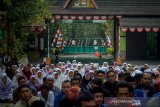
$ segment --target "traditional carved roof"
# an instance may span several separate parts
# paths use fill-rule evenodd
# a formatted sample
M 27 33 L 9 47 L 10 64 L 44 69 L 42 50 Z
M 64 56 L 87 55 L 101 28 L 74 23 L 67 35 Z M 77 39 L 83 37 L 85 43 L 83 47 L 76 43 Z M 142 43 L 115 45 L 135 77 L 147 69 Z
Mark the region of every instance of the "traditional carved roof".
M 97 9 L 83 8 L 65 8 L 64 10 L 64 7 L 67 7 L 67 2 L 71 1 L 69 0 L 52 0 L 54 3 L 54 5 L 52 9 L 51 10 L 52 13 L 55 14 L 88 14 L 105 15 L 139 15 L 152 15 L 157 16 L 155 15 L 160 15 L 160 0 L 94 0 L 94 1 L 98 8 Z

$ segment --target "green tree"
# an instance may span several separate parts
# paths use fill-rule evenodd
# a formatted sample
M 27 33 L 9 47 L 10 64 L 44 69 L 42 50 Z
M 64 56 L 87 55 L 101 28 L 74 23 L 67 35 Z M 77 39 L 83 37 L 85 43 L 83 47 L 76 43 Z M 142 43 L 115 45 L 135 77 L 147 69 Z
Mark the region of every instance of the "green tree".
M 3 0 L 4 4 L 4 9 L 7 13 L 6 20 L 7 18 L 7 25 L 6 30 L 7 28 L 7 33 L 6 33 L 8 44 L 7 42 L 8 47 L 8 51 L 13 51 L 17 50 L 18 53 L 19 49 L 14 49 L 18 47 L 19 47 L 21 51 L 22 48 L 18 46 L 21 44 L 22 44 L 23 40 L 27 37 L 29 32 L 29 28 L 32 26 L 43 26 L 45 17 L 46 18 L 48 18 L 52 15 L 49 12 L 49 3 L 45 0 Z M 20 45 L 22 46 L 24 45 Z

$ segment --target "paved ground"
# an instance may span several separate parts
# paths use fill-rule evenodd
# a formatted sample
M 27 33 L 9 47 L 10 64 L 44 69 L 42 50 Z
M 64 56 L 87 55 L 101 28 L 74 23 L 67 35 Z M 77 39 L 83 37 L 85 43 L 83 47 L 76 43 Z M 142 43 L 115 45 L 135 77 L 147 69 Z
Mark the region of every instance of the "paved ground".
M 123 61 L 129 63 L 136 65 L 142 65 L 148 63 L 146 64 L 152 65 L 156 65 L 160 64 L 160 60 L 126 60 L 128 61 Z
M 158 65 L 160 65 L 160 60 L 126 60 L 128 61 L 123 61 L 127 63 L 128 63 L 139 66 L 146 64 L 149 64 L 151 68 L 153 68 L 157 66 Z
M 122 61 L 125 62 L 130 63 L 136 65 L 142 65 L 146 63 L 152 65 L 156 65 L 160 64 L 160 60 L 124 60 L 126 61 Z M 76 54 L 72 55 L 61 55 L 61 57 L 67 57 L 65 58 L 70 57 L 75 57 L 73 58 L 77 57 L 86 58 L 84 57 L 89 58 L 96 58 L 95 54 Z M 102 55 L 102 58 L 107 58 L 107 55 Z
M 72 54 L 68 55 L 62 55 L 59 57 L 70 57 L 77 58 L 75 57 L 86 58 L 96 58 L 97 56 L 96 57 L 94 53 L 92 54 L 76 54 L 70 55 Z M 102 58 L 107 58 L 107 55 L 102 55 Z
M 154 67 L 160 64 L 160 60 L 128 60 L 124 61 L 121 62 L 131 63 L 129 64 L 131 64 L 140 66 L 146 64 L 146 63 L 150 65 L 152 66 L 150 67 Z M 95 55 L 96 54 L 74 54 L 72 55 L 60 55 L 60 57 L 65 58 L 74 58 L 72 59 L 81 58 L 94 58 L 92 59 L 97 58 Z M 43 59 L 39 59 L 39 60 L 35 62 L 30 62 L 36 64 L 37 62 L 37 64 L 41 62 L 42 60 Z M 102 58 L 106 58 L 107 60 L 107 55 L 102 55 Z

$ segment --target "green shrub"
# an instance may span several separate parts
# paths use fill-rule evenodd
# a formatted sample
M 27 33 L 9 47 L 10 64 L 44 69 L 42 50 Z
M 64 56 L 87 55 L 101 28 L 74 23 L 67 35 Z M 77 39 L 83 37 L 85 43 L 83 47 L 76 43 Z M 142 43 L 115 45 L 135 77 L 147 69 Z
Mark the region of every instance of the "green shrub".
M 107 48 L 107 50 L 106 50 L 108 54 L 109 54 L 113 55 L 114 53 L 114 48 Z

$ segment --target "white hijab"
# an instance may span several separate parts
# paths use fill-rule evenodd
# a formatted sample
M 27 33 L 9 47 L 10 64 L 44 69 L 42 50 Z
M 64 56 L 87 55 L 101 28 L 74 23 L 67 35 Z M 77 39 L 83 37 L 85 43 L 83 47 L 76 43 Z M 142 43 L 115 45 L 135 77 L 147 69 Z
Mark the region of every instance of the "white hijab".
M 59 87 L 57 88 L 61 89 L 62 83 L 62 81 L 59 77 L 59 75 L 57 79 L 55 77 L 56 73 L 58 76 L 58 73 L 57 72 L 53 72 L 52 74 L 54 78 L 55 82 L 54 80 L 54 86 Z
M 39 84 L 43 84 L 44 72 L 41 70 L 40 70 L 36 72 L 36 78 Z M 41 73 L 42 77 L 40 78 L 38 77 L 38 73 Z

